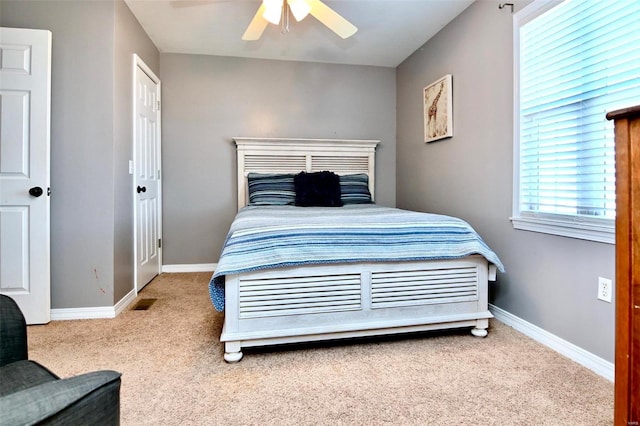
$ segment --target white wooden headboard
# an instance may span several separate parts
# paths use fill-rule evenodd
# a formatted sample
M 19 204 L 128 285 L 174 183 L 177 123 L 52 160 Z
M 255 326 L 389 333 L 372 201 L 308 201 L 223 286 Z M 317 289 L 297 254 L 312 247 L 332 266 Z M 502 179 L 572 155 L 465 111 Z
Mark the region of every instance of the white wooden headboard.
M 340 175 L 345 174 L 366 173 L 369 177 L 369 189 L 375 201 L 375 150 L 379 140 L 300 139 L 280 138 L 258 138 L 237 137 L 233 138 L 237 148 L 238 198 L 238 210 L 248 204 L 248 191 L 247 176 L 249 172 L 262 173 L 297 173 L 302 171 L 311 172 L 328 170 Z

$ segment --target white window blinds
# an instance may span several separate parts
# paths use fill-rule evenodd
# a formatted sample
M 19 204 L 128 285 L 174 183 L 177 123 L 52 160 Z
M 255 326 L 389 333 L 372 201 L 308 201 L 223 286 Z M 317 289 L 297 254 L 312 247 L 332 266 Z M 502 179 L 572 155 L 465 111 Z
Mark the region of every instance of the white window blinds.
M 614 124 L 604 118 L 607 112 L 640 103 L 640 0 L 601 1 L 591 0 L 567 0 L 537 16 L 516 20 L 517 60 L 517 83 L 519 123 L 517 123 L 518 183 L 515 216 L 530 216 L 582 222 L 606 219 L 612 223 L 615 216 Z

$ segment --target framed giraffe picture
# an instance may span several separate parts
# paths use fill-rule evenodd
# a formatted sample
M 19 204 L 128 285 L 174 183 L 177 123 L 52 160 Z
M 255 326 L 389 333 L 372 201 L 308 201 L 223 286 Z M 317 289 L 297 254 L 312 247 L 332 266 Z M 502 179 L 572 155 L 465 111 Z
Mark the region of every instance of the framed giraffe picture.
M 453 120 L 452 97 L 452 74 L 447 74 L 424 88 L 423 92 L 424 108 L 424 142 L 431 142 L 453 136 Z

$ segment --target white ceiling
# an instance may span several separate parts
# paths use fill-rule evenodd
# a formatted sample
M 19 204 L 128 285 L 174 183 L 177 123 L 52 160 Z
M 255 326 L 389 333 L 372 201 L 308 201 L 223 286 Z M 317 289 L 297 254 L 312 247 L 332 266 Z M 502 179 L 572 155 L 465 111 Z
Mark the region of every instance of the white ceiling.
M 260 0 L 124 0 L 129 7 L 160 52 L 227 56 L 394 67 L 398 65 L 471 4 L 475 0 L 324 0 L 325 3 L 357 27 L 358 31 L 353 37 L 343 40 L 310 15 L 299 23 L 292 19 L 289 33 L 282 33 L 279 26 L 269 25 L 259 41 L 242 41 L 241 37 L 260 5 Z

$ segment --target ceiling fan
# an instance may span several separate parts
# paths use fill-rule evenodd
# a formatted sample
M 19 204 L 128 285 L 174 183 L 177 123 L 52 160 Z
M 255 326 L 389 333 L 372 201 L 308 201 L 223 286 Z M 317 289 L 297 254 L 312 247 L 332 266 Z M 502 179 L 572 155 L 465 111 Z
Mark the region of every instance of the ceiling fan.
M 282 28 L 284 32 L 288 32 L 289 20 L 289 15 L 292 14 L 296 21 L 300 21 L 310 14 L 342 38 L 345 39 L 353 35 L 357 31 L 356 27 L 320 0 L 263 0 L 259 8 L 242 37 L 242 40 L 249 41 L 254 41 L 259 39 L 269 23 L 277 25 L 282 23 Z

